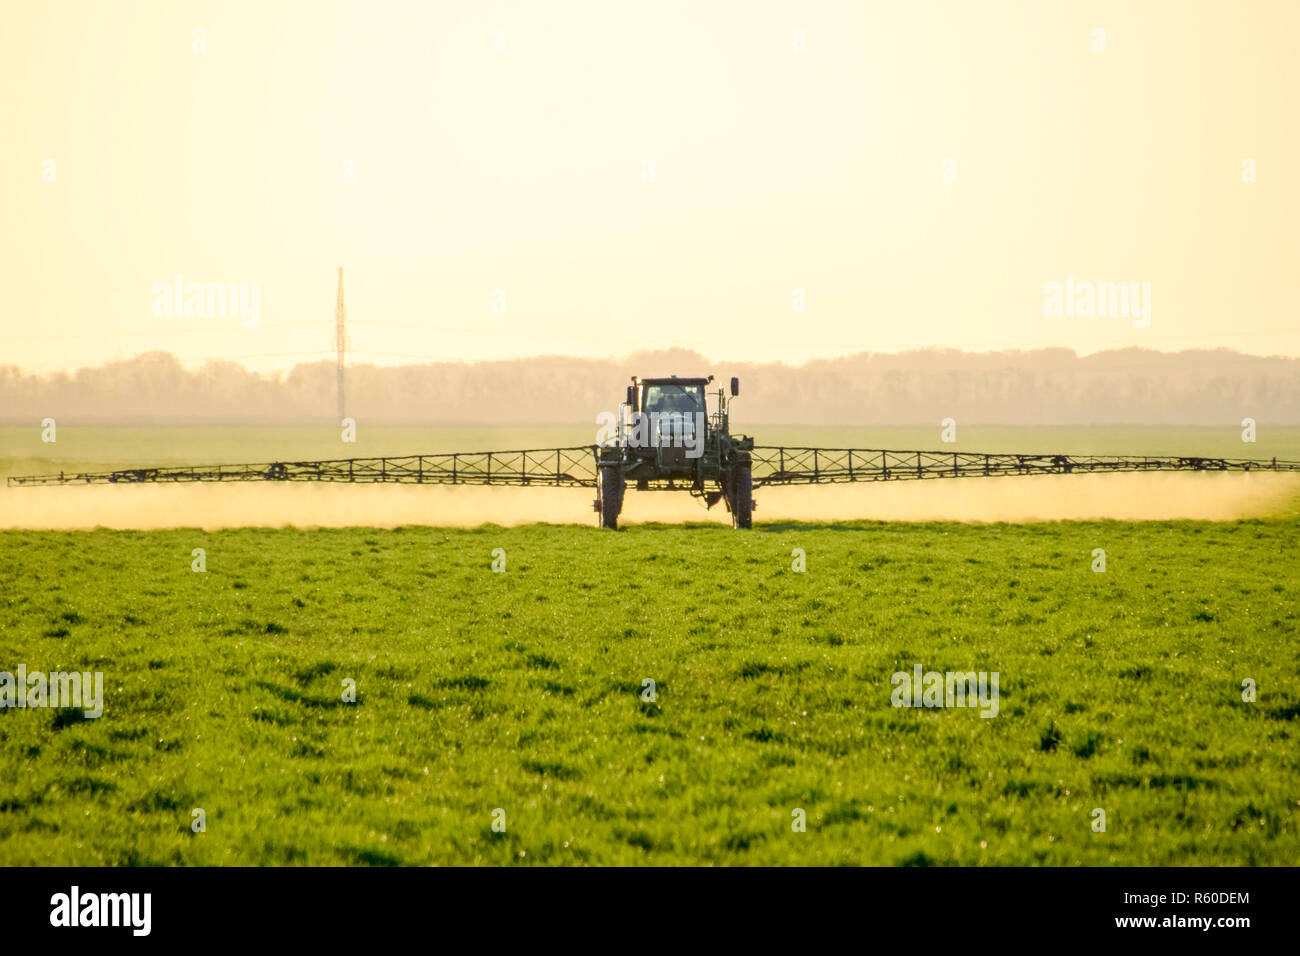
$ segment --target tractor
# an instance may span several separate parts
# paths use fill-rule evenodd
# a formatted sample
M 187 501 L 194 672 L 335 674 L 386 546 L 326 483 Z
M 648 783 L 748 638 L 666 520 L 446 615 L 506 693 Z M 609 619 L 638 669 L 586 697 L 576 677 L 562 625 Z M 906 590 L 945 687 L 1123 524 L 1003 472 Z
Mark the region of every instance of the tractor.
M 727 395 L 721 387 L 714 393 L 707 392 L 713 376 L 702 378 L 644 378 L 634 376 L 619 409 L 610 435 L 598 444 L 596 458 L 597 473 L 595 509 L 600 527 L 616 530 L 628 484 L 634 484 L 637 490 L 688 490 L 711 508 L 721 500 L 727 505 L 734 528 L 751 529 L 754 507 L 751 456 L 754 438 L 730 433 Z M 730 380 L 730 398 L 738 397 L 740 381 L 734 377 Z

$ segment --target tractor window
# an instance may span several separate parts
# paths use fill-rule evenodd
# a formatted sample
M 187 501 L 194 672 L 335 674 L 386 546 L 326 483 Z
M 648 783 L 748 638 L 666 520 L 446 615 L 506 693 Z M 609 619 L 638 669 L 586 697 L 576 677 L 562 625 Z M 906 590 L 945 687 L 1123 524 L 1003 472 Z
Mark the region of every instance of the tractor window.
M 645 385 L 643 408 L 646 412 L 679 413 L 693 416 L 697 412 L 704 412 L 704 401 L 703 390 L 701 386 L 661 385 Z

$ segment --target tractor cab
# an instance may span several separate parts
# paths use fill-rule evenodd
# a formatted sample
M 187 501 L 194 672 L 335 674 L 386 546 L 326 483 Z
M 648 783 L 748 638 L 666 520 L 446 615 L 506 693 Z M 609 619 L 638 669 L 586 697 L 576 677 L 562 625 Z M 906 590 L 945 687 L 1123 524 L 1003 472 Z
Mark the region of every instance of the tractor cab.
M 701 457 L 707 434 L 707 420 L 704 387 L 707 382 L 696 380 L 675 381 L 648 380 L 641 385 L 639 435 L 653 448 L 658 469 L 665 474 L 678 473 L 685 475 L 693 472 L 694 460 Z
M 702 412 L 705 407 L 704 385 L 697 383 L 660 382 L 651 380 L 642 384 L 642 406 L 648 413 L 658 412 L 662 415 L 684 414 L 693 416 L 697 411 Z
M 749 527 L 752 508 L 750 458 L 754 439 L 729 433 L 727 392 L 719 388 L 714 394 L 711 413 L 707 390 L 714 377 L 690 378 L 671 376 L 662 378 L 633 377 L 618 413 L 615 439 L 597 448 L 598 494 L 595 505 L 603 527 L 616 528 L 625 489 L 630 485 L 639 490 L 688 490 L 710 507 L 725 499 L 738 527 Z M 739 391 L 738 379 L 731 379 L 730 398 L 735 398 Z
M 642 462 L 647 478 L 651 472 L 660 477 L 695 478 L 697 462 L 704 454 L 709 434 L 705 389 L 711 378 L 673 378 L 636 378 L 628 389 L 627 401 L 621 412 L 623 442 L 629 454 Z

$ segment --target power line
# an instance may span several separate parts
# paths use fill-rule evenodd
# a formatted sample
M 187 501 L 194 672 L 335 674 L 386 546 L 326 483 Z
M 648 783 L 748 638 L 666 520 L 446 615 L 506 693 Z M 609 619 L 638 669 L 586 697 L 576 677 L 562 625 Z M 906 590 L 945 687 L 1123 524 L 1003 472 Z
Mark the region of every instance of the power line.
M 1270 361 L 1295 362 L 1297 358 L 1285 356 L 1262 356 L 1243 354 L 1191 361 L 1174 358 L 1177 353 L 1160 353 L 1174 360 L 1173 364 L 1150 364 L 1116 366 L 1113 370 L 1124 372 L 1147 371 L 1175 372 L 1191 367 L 1238 365 Z M 426 353 L 349 348 L 350 355 L 409 359 L 435 363 L 469 364 L 505 363 L 510 362 L 537 363 L 542 356 L 514 356 L 486 359 L 469 359 Z M 179 362 L 187 364 L 253 359 L 337 356 L 335 348 L 226 355 L 181 356 L 168 353 Z M 946 365 L 939 367 L 886 369 L 882 371 L 919 371 L 929 374 L 948 372 L 979 373 L 998 373 L 1001 369 L 989 367 Z M 605 362 L 625 360 L 628 356 L 574 356 L 548 356 L 576 362 Z M 874 353 L 864 350 L 842 358 L 856 358 L 866 355 L 878 359 L 889 359 L 898 353 Z M 27 365 L 28 370 L 63 369 L 63 364 Z M 1023 371 L 1049 372 L 1057 369 L 1041 366 L 1031 366 Z M 131 361 L 146 353 L 139 353 L 131 357 L 111 360 L 106 364 Z M 733 358 L 729 362 L 741 364 L 773 364 Z M 965 352 L 970 359 L 975 360 L 985 356 L 979 352 Z M 1108 367 L 1091 364 L 1086 370 L 1102 371 Z M 1090 356 L 1076 356 L 1076 362 L 1087 362 Z M 837 359 L 815 358 L 807 361 L 833 361 Z
M 941 348 L 988 351 L 1024 348 L 1076 348 L 1080 346 L 1105 346 L 1142 347 L 1142 342 L 1184 340 L 1209 338 L 1234 339 L 1294 331 L 1294 325 L 1275 328 L 1239 331 L 1228 333 L 1186 333 L 1135 338 L 1076 341 L 1064 346 L 1053 340 L 946 345 Z M 442 334 L 482 335 L 539 341 L 591 341 L 640 345 L 642 339 L 625 336 L 557 335 L 532 335 L 514 330 L 439 326 L 414 323 L 375 320 L 352 323 L 355 328 L 384 327 L 410 329 Z M 35 335 L 0 336 L 1 341 L 52 341 L 141 336 L 253 331 L 224 326 L 218 327 L 161 329 L 141 331 Z M 794 342 L 741 342 L 747 348 L 837 348 L 864 352 L 879 350 L 882 345 L 857 342 L 813 342 L 805 340 Z M 736 340 L 694 340 L 689 342 L 672 342 L 673 347 L 690 348 L 701 346 L 737 346 Z M 287 328 L 321 324 L 330 320 L 318 319 L 258 325 L 257 329 Z M 935 346 L 906 345 L 890 347 L 911 351 Z M 287 351 L 285 355 L 302 354 Z
M 1053 340 L 1023 341 L 1015 343 L 945 345 L 941 348 L 989 351 L 1022 348 L 1074 348 L 1078 346 L 1107 345 L 1141 347 L 1141 341 L 1166 341 L 1207 338 L 1231 339 L 1293 331 L 1294 325 L 1274 328 L 1227 333 L 1188 333 L 1157 336 L 1142 336 L 1141 340 L 1130 339 L 1105 339 L 1077 341 L 1065 346 Z M 440 327 L 431 325 L 374 320 L 354 323 L 357 327 L 387 327 L 411 329 L 446 334 L 483 335 L 545 341 L 592 341 L 640 344 L 641 339 L 630 337 L 578 335 L 532 335 L 513 330 L 455 327 Z M 812 342 L 803 340 L 792 342 L 757 342 L 741 343 L 750 348 L 779 348 L 802 347 L 851 349 L 863 352 L 879 349 L 879 343 L 871 345 L 858 342 Z M 690 348 L 697 346 L 737 346 L 737 341 L 733 340 L 699 340 L 672 343 L 674 347 Z M 895 346 L 905 350 L 921 350 L 927 346 Z
M 219 327 L 181 328 L 138 331 L 125 331 L 90 333 L 0 336 L 0 340 L 15 341 L 23 340 L 34 341 L 59 341 L 71 339 L 111 338 L 120 337 L 135 337 L 153 335 L 169 335 L 217 332 L 241 332 L 253 330 L 226 326 Z M 274 323 L 255 326 L 256 329 L 291 327 L 318 324 L 329 320 L 306 320 L 301 321 Z

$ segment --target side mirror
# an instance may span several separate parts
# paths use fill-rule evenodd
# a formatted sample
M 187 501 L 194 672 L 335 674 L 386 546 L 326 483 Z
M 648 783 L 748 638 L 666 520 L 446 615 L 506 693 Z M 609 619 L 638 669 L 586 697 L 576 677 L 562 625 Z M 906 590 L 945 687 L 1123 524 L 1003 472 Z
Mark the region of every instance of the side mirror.
M 733 398 L 739 395 L 739 381 L 738 377 L 732 377 L 730 381 L 730 393 Z
M 629 385 L 626 392 L 626 402 L 629 407 L 635 408 L 635 386 Z

